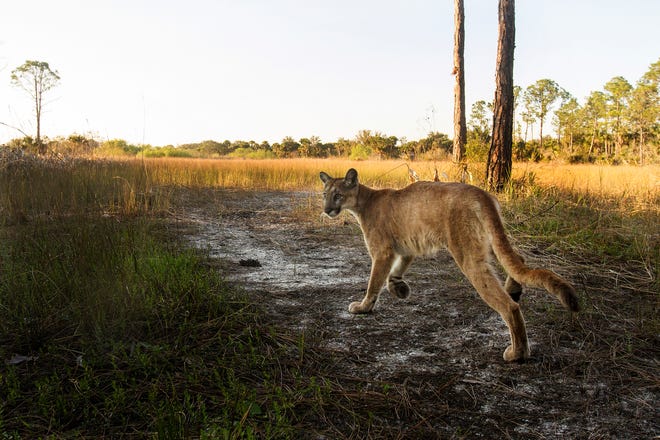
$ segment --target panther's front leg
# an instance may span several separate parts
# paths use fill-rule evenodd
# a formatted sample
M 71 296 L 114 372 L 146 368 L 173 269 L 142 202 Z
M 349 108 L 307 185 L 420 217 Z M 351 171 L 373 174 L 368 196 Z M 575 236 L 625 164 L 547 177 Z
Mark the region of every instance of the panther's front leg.
M 387 254 L 382 256 L 374 256 L 372 259 L 372 264 L 371 273 L 366 294 L 362 301 L 354 302 L 349 305 L 349 312 L 353 314 L 368 313 L 372 310 L 379 296 L 381 288 L 382 288 L 390 272 L 395 257 L 391 254 Z

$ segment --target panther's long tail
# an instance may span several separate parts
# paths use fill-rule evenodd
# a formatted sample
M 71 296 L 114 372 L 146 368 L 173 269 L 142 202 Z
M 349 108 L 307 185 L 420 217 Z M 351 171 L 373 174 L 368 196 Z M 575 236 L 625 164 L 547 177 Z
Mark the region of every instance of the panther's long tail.
M 494 215 L 484 215 L 485 225 L 491 237 L 491 245 L 495 255 L 506 271 L 514 280 L 521 284 L 544 289 L 558 298 L 561 303 L 568 309 L 574 312 L 579 311 L 578 298 L 572 285 L 552 271 L 544 269 L 533 269 L 528 267 L 522 258 L 512 247 L 506 235 L 499 211 L 497 202 L 491 198 L 492 205 L 486 209 Z

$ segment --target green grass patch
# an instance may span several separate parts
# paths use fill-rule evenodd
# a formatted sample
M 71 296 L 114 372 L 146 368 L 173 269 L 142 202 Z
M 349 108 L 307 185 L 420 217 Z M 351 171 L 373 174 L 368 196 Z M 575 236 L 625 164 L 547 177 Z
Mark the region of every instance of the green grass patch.
M 168 438 L 199 436 L 211 438 L 239 438 L 291 436 L 297 399 L 320 392 L 322 385 L 310 387 L 309 376 L 302 373 L 303 342 L 279 333 L 262 323 L 259 312 L 226 284 L 203 257 L 191 251 L 181 252 L 170 246 L 162 225 L 140 220 L 69 218 L 3 230 L 0 251 L 0 359 L 8 364 L 0 374 L 0 394 L 3 404 L 0 414 L 0 431 L 8 438 L 35 438 L 41 436 L 117 436 L 132 433 Z

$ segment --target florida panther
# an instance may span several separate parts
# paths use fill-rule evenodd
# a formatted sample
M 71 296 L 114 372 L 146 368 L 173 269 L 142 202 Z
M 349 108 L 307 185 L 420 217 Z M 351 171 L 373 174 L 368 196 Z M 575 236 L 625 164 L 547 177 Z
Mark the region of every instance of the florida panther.
M 352 313 L 369 313 L 372 309 L 385 282 L 390 292 L 401 299 L 410 296 L 410 287 L 402 277 L 415 257 L 433 254 L 444 248 L 448 249 L 459 267 L 470 281 L 482 299 L 502 317 L 510 331 L 511 344 L 505 350 L 503 356 L 506 361 L 522 361 L 531 356 L 523 317 L 519 304 L 523 285 L 544 288 L 559 299 L 562 304 L 571 311 L 578 311 L 578 301 L 574 289 L 568 282 L 549 270 L 529 268 L 521 257 L 511 246 L 504 229 L 497 200 L 487 192 L 474 186 L 460 183 L 416 182 L 402 189 L 373 189 L 359 183 L 357 170 L 351 168 L 343 178 L 334 178 L 321 171 L 320 177 L 324 184 L 324 212 L 330 217 L 336 217 L 343 210 L 350 212 L 357 220 L 362 230 L 365 242 L 372 260 L 372 267 L 366 294 L 361 301 L 351 303 L 348 310 Z M 508 274 L 504 287 L 492 269 L 490 263 L 494 255 Z

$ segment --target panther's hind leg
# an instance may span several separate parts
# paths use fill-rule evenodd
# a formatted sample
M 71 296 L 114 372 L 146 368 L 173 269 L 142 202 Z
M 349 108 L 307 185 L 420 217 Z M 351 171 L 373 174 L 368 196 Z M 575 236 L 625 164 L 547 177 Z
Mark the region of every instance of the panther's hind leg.
M 504 287 L 505 290 L 509 295 L 516 303 L 520 302 L 521 297 L 522 293 L 522 285 L 515 280 L 511 276 L 507 276 L 506 281 Z
M 508 274 L 504 285 L 504 289 L 515 302 L 519 303 L 520 301 L 523 289 L 521 284 L 509 275 Z M 524 263 L 524 259 L 518 254 L 516 254 L 520 261 Z
M 487 261 L 476 259 L 464 262 L 460 266 L 482 299 L 501 316 L 509 329 L 511 341 L 503 355 L 505 361 L 523 361 L 531 356 L 526 331 L 524 319 L 519 305 L 503 287 L 500 281 L 493 273 Z

